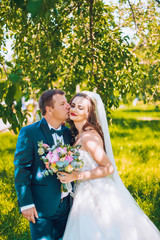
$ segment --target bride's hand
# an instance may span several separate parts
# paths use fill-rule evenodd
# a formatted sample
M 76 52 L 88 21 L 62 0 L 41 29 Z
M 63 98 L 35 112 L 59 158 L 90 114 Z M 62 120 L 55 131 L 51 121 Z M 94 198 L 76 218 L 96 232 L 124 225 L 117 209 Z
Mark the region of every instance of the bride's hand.
M 58 175 L 57 173 L 59 179 L 61 183 L 69 183 L 73 181 L 78 180 L 78 173 L 75 171 L 71 172 L 73 173 L 59 172 L 58 171 Z

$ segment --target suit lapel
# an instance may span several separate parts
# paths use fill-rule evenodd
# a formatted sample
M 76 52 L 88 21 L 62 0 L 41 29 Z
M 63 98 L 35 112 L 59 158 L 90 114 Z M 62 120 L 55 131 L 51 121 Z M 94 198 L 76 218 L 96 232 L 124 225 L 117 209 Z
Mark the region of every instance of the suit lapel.
M 50 146 L 54 145 L 54 141 L 47 122 L 44 117 L 43 119 L 42 117 L 41 123 L 40 121 L 40 126 L 43 133 L 46 139 L 48 145 Z

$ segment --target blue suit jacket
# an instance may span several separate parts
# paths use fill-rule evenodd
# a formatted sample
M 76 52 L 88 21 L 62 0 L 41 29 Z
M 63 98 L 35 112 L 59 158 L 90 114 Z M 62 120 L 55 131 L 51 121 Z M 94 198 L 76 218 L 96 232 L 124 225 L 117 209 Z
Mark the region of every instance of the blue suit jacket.
M 15 185 L 17 193 L 19 205 L 20 207 L 35 203 L 39 218 L 40 217 L 46 217 L 54 215 L 59 205 L 61 199 L 60 182 L 57 178 L 56 174 L 45 177 L 43 176 L 42 171 L 46 168 L 38 153 L 38 141 L 42 140 L 50 146 L 54 145 L 54 142 L 47 123 L 44 117 L 42 120 L 33 124 L 23 127 L 20 131 L 17 142 L 14 161 L 15 169 Z M 66 127 L 62 125 L 62 128 L 65 128 L 64 141 L 65 144 L 70 144 L 71 140 L 70 130 Z

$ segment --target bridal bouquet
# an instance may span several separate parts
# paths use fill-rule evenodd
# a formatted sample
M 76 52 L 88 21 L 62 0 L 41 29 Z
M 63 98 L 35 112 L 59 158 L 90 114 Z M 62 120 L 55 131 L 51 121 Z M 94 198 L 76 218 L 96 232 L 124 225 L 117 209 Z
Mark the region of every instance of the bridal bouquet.
M 83 165 L 83 161 L 79 158 L 80 154 L 79 151 L 80 145 L 73 147 L 69 145 L 64 145 L 60 142 L 59 141 L 57 145 L 54 145 L 51 147 L 50 147 L 42 141 L 38 142 L 38 153 L 43 161 L 46 167 L 46 168 L 43 172 L 43 176 L 47 176 L 50 174 L 58 173 L 59 171 L 64 172 L 70 173 L 73 171 L 80 169 Z M 64 192 L 68 192 L 69 188 L 68 185 L 72 185 L 70 184 L 63 184 L 62 182 L 61 187 L 61 191 Z

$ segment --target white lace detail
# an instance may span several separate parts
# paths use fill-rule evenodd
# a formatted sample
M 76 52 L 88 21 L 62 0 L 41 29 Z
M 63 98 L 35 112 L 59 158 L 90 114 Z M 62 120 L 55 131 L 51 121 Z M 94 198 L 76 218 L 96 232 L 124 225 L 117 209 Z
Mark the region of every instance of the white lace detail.
M 82 171 L 89 170 L 93 169 L 99 165 L 92 159 L 92 158 L 89 152 L 88 152 L 84 150 L 80 149 L 79 151 L 80 153 L 80 157 L 83 161 L 84 162 L 83 167 L 79 170 Z

